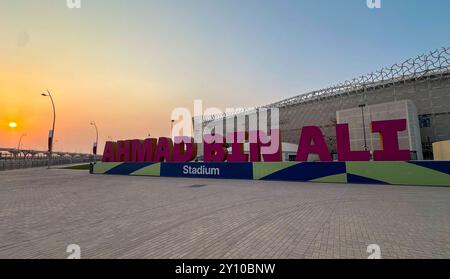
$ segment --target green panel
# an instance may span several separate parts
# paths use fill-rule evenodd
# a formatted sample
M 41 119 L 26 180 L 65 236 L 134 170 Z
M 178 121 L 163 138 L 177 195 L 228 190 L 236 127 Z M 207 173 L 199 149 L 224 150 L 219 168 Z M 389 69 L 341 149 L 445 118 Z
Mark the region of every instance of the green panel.
M 130 175 L 137 176 L 160 176 L 160 168 L 161 164 L 160 163 L 156 163 L 138 170 L 130 174 Z
M 312 180 L 311 181 L 311 182 L 326 183 L 347 183 L 347 176 L 344 172 L 344 174 L 340 174 L 329 176 L 324 177 Z
M 258 163 L 253 163 L 253 178 L 254 180 L 258 180 L 262 178 L 272 174 L 276 172 L 292 166 L 300 163 L 296 162 L 273 162 L 275 163 L 267 162 L 260 162 Z
M 361 176 L 385 182 L 390 184 L 405 185 L 441 186 L 450 186 L 450 175 L 437 171 L 406 162 L 347 162 L 347 173 Z
M 96 163 L 94 166 L 94 174 L 103 174 L 112 169 L 122 164 L 121 162 L 99 162 L 101 163 Z
M 80 165 L 76 165 L 68 167 L 63 167 L 60 169 L 75 170 L 89 170 L 90 168 L 90 164 L 82 164 Z

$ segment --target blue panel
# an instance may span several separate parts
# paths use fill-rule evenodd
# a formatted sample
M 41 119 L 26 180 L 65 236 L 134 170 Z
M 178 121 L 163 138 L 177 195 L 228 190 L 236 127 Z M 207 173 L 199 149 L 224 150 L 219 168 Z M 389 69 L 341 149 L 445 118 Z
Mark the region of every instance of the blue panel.
M 410 161 L 409 163 L 417 165 L 423 167 L 427 168 L 444 173 L 449 174 L 450 176 L 450 162 L 448 161 Z
M 106 174 L 121 175 L 129 175 L 134 172 L 140 169 L 151 165 L 155 163 L 124 163 L 106 172 Z
M 305 163 L 297 164 L 287 168 L 274 173 L 261 179 L 264 180 L 271 180 L 294 181 L 308 181 L 324 177 L 340 174 L 346 174 L 346 164 L 343 162 L 312 162 L 310 163 Z
M 178 177 L 186 177 L 209 178 L 232 179 L 253 179 L 253 170 L 252 163 L 165 163 L 161 165 L 161 176 Z
M 388 183 L 381 181 L 365 177 L 352 174 L 347 174 L 347 183 L 360 184 L 378 184 L 387 185 Z

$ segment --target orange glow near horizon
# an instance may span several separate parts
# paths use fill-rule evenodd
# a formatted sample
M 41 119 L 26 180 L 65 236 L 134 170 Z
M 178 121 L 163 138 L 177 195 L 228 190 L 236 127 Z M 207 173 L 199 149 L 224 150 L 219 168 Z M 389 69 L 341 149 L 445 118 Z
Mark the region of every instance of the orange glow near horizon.
M 236 80 L 223 78 L 225 72 L 235 73 L 240 64 L 230 67 L 229 56 L 222 60 L 215 49 L 206 55 L 195 37 L 184 37 L 184 44 L 180 46 L 179 39 L 184 33 L 180 31 L 161 30 L 154 32 L 148 29 L 149 24 L 140 24 L 137 20 L 131 27 L 113 19 L 117 15 L 126 18 L 122 6 L 133 7 L 119 2 L 111 4 L 114 8 L 108 16 L 102 15 L 104 4 L 99 2 L 87 8 L 73 10 L 49 0 L 41 1 L 9 1 L 2 7 L 2 21 L 0 32 L 0 147 L 11 148 L 17 147 L 22 134 L 27 133 L 27 137 L 21 141 L 25 149 L 46 150 L 48 146 L 48 136 L 53 124 L 53 112 L 51 100 L 40 94 L 50 90 L 56 109 L 55 139 L 58 139 L 57 151 L 90 153 L 97 134 L 90 124 L 94 120 L 98 127 L 99 153 L 103 152 L 104 144 L 107 140 L 144 139 L 150 134 L 154 137 L 170 135 L 172 110 L 178 107 L 185 107 L 192 111 L 194 99 L 203 99 L 205 107 L 240 107 L 246 104 L 254 105 L 255 98 L 250 93 L 268 89 L 264 86 L 253 88 L 254 81 L 245 82 L 239 73 Z M 170 17 L 157 19 L 171 23 Z M 268 103 L 264 99 L 259 99 L 258 103 Z M 12 122 L 16 123 L 15 128 L 8 125 Z M 144 9 L 150 13 L 154 9 Z M 147 15 L 143 18 L 154 18 Z

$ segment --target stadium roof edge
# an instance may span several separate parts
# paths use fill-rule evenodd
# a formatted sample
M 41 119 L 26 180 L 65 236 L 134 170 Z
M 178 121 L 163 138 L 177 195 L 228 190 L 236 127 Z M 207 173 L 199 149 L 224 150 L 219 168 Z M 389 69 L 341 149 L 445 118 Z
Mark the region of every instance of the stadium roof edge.
M 418 56 L 379 70 L 353 79 L 342 82 L 326 88 L 305 93 L 273 103 L 229 114 L 209 115 L 203 117 L 203 121 L 211 121 L 223 118 L 232 117 L 244 113 L 248 113 L 261 108 L 266 108 L 285 107 L 318 100 L 325 98 L 339 96 L 343 94 L 348 94 L 369 91 L 382 87 L 392 86 L 399 83 L 405 83 L 432 78 L 437 79 L 450 77 L 450 47 L 444 47 Z

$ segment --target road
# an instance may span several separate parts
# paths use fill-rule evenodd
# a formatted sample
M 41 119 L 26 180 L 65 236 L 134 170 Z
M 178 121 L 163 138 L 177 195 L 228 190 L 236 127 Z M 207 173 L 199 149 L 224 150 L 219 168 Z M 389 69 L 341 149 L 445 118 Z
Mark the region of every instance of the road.
M 70 244 L 80 245 L 82 258 L 270 258 L 368 258 L 367 246 L 375 243 L 381 248 L 381 258 L 450 258 L 450 188 L 428 187 L 349 185 L 279 182 L 210 180 L 90 175 L 84 171 L 33 169 L 0 172 L 0 258 L 67 258 L 66 247 Z

